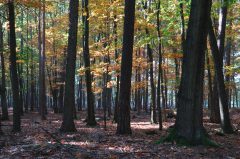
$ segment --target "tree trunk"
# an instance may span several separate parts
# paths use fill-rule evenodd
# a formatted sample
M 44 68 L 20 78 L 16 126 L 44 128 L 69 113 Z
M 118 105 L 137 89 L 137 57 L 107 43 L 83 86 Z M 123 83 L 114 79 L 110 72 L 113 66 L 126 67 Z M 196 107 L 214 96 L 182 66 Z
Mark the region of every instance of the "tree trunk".
M 85 72 L 85 76 L 87 91 L 87 107 L 88 111 L 87 118 L 87 125 L 91 126 L 95 126 L 97 124 L 95 119 L 94 100 L 94 95 L 92 91 L 92 82 L 90 66 L 90 62 L 89 43 L 89 19 L 88 21 L 89 15 L 89 9 L 88 11 L 89 4 L 88 0 L 83 0 L 82 3 L 82 7 L 86 13 L 86 15 L 83 15 L 84 33 L 83 36 L 83 53 L 85 68 L 86 68 Z
M 2 24 L 0 20 L 0 51 L 1 63 L 2 75 L 1 80 L 2 78 L 1 85 L 2 86 L 1 93 L 1 101 L 2 111 L 2 115 L 1 119 L 3 120 L 7 120 L 9 119 L 8 112 L 7 102 L 6 95 L 6 85 L 5 68 L 5 62 L 3 52 L 3 33 Z
M 63 112 L 63 121 L 60 130 L 63 132 L 71 132 L 76 131 L 75 125 L 74 122 L 74 118 L 75 98 L 75 77 L 76 61 L 77 45 L 77 41 L 78 21 L 78 11 L 79 1 L 71 0 L 70 0 L 69 11 L 70 11 L 69 16 L 69 32 L 68 41 L 67 58 L 66 69 L 66 73 L 65 80 L 66 78 L 65 85 L 64 103 Z
M 34 71 L 35 71 L 34 66 L 34 58 L 33 60 L 34 53 L 35 52 L 31 51 L 31 64 L 30 68 L 31 72 L 30 71 L 31 76 L 30 74 L 31 78 L 29 79 L 31 79 L 31 83 L 30 86 L 31 84 L 30 88 L 31 86 L 30 90 L 31 88 L 30 99 L 30 111 L 34 111 L 34 108 L 36 101 L 34 100 L 36 92 L 35 91 L 35 86 Z M 33 29 L 34 28 L 30 27 L 31 29 L 30 33 L 31 39 L 32 41 L 33 37 Z M 32 44 L 31 43 L 31 48 L 33 48 Z
M 147 114 L 148 112 L 148 99 L 149 95 L 148 90 L 148 84 L 149 80 L 148 82 L 149 78 L 149 71 L 147 68 L 146 73 L 146 79 L 144 80 L 146 80 L 145 84 L 145 88 L 144 101 L 144 109 Z
M 209 32 L 210 44 L 212 51 L 214 62 L 216 79 L 217 81 L 217 87 L 219 98 L 219 103 L 221 122 L 221 126 L 224 133 L 231 133 L 233 132 L 233 128 L 232 128 L 230 119 L 229 114 L 228 102 L 228 98 L 225 87 L 224 80 L 222 60 L 222 56 L 219 51 L 221 49 L 218 49 L 217 42 L 214 32 L 211 19 L 209 17 Z
M 43 5 L 41 9 L 40 7 L 39 14 L 39 49 L 39 85 L 39 103 L 41 118 L 42 120 L 46 120 L 46 96 L 45 79 L 45 0 L 43 0 L 42 5 Z M 41 24 L 40 22 L 41 20 L 42 22 Z M 41 10 L 42 8 L 42 12 Z
M 118 110 L 119 112 L 118 108 L 119 94 L 120 79 L 119 77 L 119 73 L 117 70 L 116 74 L 117 72 L 116 83 L 117 81 L 117 86 L 115 96 L 115 104 L 114 113 L 114 117 L 113 121 L 117 123 L 118 121 Z M 113 14 L 115 14 L 114 17 L 113 28 L 114 28 L 113 32 L 115 37 L 114 41 L 115 53 L 115 59 L 117 64 L 118 64 L 117 61 L 118 57 L 117 42 L 118 38 L 117 40 L 117 23 L 116 21 L 117 17 L 115 13 Z
M 207 26 L 208 18 L 210 15 L 210 5 L 209 1 L 192 0 L 191 5 L 190 17 L 188 27 L 186 43 L 186 48 L 184 51 L 182 74 L 180 87 L 178 95 L 177 106 L 177 117 L 175 125 L 176 134 L 178 141 L 181 139 L 185 140 L 191 144 L 202 144 L 202 137 L 205 135 L 204 132 L 202 117 L 203 91 L 204 64 L 204 53 L 206 48 L 207 32 Z
M 10 39 L 10 64 L 11 80 L 13 99 L 13 132 L 17 132 L 21 131 L 20 107 L 19 98 L 19 86 L 17 70 L 17 65 L 16 60 L 17 62 L 16 51 L 16 43 L 15 24 L 15 16 L 14 5 L 14 1 L 12 0 L 8 2 L 9 16 L 9 21 Z
M 156 95 L 155 84 L 154 80 L 153 65 L 153 58 L 152 49 L 150 48 L 150 44 L 147 44 L 147 51 L 148 57 L 148 61 L 150 65 L 150 77 L 151 93 L 151 123 L 157 123 L 156 112 Z
M 131 134 L 130 117 L 130 107 L 131 87 L 132 63 L 133 52 L 134 36 L 134 30 L 135 10 L 135 0 L 129 1 L 130 0 L 125 0 L 125 4 L 124 15 L 125 15 L 124 22 L 123 44 L 122 56 L 121 65 L 120 89 L 119 100 L 119 110 L 117 128 L 117 134 Z
M 25 103 L 24 108 L 25 106 L 25 112 L 28 113 L 29 109 L 29 51 L 28 47 L 30 46 L 27 46 L 27 51 L 26 55 L 27 53 L 26 68 L 26 79 L 27 77 L 26 82 L 26 90 Z M 27 9 L 27 43 L 28 45 L 29 35 L 29 29 L 28 31 L 29 27 L 29 12 Z
M 159 61 L 158 68 L 158 78 L 157 95 L 157 105 L 158 109 L 159 123 L 159 130 L 162 130 L 163 125 L 162 124 L 162 118 L 161 101 L 161 82 L 164 80 L 160 77 L 162 77 L 162 72 L 163 74 L 162 67 L 162 50 L 161 43 L 162 45 L 161 40 L 161 29 L 160 14 L 161 4 L 160 0 L 158 0 L 157 7 L 157 24 L 158 40 L 159 44 L 158 45 L 158 57 Z

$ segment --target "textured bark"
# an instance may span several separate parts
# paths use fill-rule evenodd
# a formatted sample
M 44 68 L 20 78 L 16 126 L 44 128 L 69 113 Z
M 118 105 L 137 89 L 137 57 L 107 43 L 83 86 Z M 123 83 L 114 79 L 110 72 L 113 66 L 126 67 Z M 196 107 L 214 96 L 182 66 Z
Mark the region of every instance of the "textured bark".
M 68 39 L 67 58 L 66 69 L 66 73 L 65 80 L 66 78 L 65 85 L 64 103 L 63 112 L 63 121 L 60 130 L 63 132 L 71 132 L 76 131 L 75 125 L 74 122 L 74 118 L 75 98 L 75 75 L 76 63 L 77 45 L 77 41 L 78 21 L 78 11 L 79 1 L 71 0 L 70 0 L 69 11 L 70 11 L 69 16 L 69 32 Z
M 184 51 L 183 64 L 181 82 L 179 91 L 178 95 L 177 106 L 177 117 L 175 125 L 177 137 L 185 140 L 192 144 L 198 144 L 202 143 L 202 137 L 204 136 L 202 116 L 203 92 L 204 63 L 205 54 L 207 35 L 207 26 L 208 18 L 210 14 L 210 4 L 208 0 L 204 1 L 200 0 L 193 0 L 191 3 L 191 9 L 189 22 L 188 27 L 186 43 L 186 48 Z
M 130 106 L 131 86 L 132 65 L 133 50 L 134 36 L 134 30 L 135 10 L 135 0 L 129 1 L 130 0 L 125 0 L 125 4 L 124 15 L 125 15 L 124 22 L 123 44 L 122 56 L 121 67 L 120 88 L 119 101 L 119 110 L 117 128 L 117 134 L 131 134 L 130 119 Z
M 16 43 L 15 24 L 15 17 L 14 2 L 15 1 L 11 0 L 8 2 L 9 16 L 9 21 L 10 39 L 10 61 L 11 83 L 12 87 L 13 103 L 13 130 L 14 132 L 18 132 L 21 131 L 21 126 L 20 111 L 19 92 L 19 83 L 17 69 L 17 65 L 16 60 L 17 62 L 16 51 Z
M 85 72 L 85 76 L 87 91 L 87 108 L 88 112 L 87 117 L 87 125 L 91 126 L 95 126 L 97 124 L 95 119 L 95 115 L 94 104 L 95 104 L 94 99 L 94 95 L 92 91 L 92 82 L 90 66 L 90 62 L 89 43 L 89 19 L 88 21 L 89 16 L 89 12 L 88 7 L 89 7 L 88 2 L 88 0 L 83 0 L 82 3 L 82 8 L 85 10 L 86 14 L 87 15 L 83 15 L 84 32 L 83 37 L 83 53 L 85 68 L 86 68 Z

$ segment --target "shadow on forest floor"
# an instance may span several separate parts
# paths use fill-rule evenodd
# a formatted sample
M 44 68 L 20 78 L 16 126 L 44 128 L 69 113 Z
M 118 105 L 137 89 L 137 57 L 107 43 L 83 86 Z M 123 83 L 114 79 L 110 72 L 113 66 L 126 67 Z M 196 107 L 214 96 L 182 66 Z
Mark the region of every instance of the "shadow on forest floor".
M 23 116 L 22 121 L 22 133 L 11 134 L 11 121 L 3 121 L 3 129 L 4 135 L 0 137 L 0 158 L 83 158 L 162 158 L 238 158 L 240 155 L 240 133 L 238 130 L 237 134 L 224 136 L 220 136 L 216 133 L 219 128 L 219 124 L 211 124 L 207 118 L 204 119 L 205 123 L 204 124 L 212 139 L 221 145 L 219 148 L 215 148 L 199 146 L 193 147 L 179 147 L 171 143 L 167 143 L 158 145 L 154 143 L 167 133 L 166 128 L 173 124 L 174 120 L 169 120 L 163 123 L 164 129 L 163 131 L 158 131 L 158 125 L 149 123 L 150 116 L 145 114 L 140 116 L 134 115 L 135 117 L 131 123 L 133 134 L 130 136 L 121 136 L 115 135 L 116 125 L 110 120 L 107 121 L 107 132 L 103 128 L 103 120 L 98 121 L 98 126 L 94 128 L 88 127 L 86 125 L 83 121 L 85 118 L 85 112 L 80 112 L 78 115 L 78 120 L 75 120 L 75 124 L 78 131 L 74 133 L 60 133 L 59 128 L 61 124 L 61 115 L 57 114 L 49 113 L 46 121 L 41 121 L 40 116 L 36 113 L 30 113 Z M 233 118 L 234 126 L 240 128 L 240 115 L 236 109 L 235 111 L 231 111 L 231 117 Z M 98 111 L 97 117 L 101 119 L 102 114 Z

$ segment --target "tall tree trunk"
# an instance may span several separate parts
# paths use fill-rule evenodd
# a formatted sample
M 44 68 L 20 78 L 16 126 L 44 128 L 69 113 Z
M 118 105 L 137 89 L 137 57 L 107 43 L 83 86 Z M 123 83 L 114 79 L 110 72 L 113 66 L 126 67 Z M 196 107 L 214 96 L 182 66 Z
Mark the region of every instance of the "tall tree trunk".
M 85 76 L 87 91 L 87 107 L 88 111 L 87 118 L 87 125 L 91 126 L 95 126 L 97 124 L 95 118 L 94 103 L 95 105 L 94 99 L 94 95 L 92 91 L 92 82 L 90 66 L 90 62 L 89 45 L 89 19 L 88 21 L 89 15 L 89 11 L 88 6 L 89 8 L 88 0 L 83 0 L 82 3 L 82 7 L 86 13 L 86 15 L 83 15 L 84 32 L 83 37 L 83 53 L 85 68 L 86 68 L 85 72 Z
M 19 98 L 21 115 L 25 114 L 24 113 L 23 107 L 24 105 L 24 84 L 23 86 L 24 81 L 22 73 L 23 73 L 23 64 L 21 63 L 17 63 L 18 75 L 19 82 L 20 96 Z M 21 33 L 20 38 L 20 47 L 21 53 L 18 55 L 20 55 L 20 59 L 24 56 L 22 55 L 24 51 L 23 52 L 24 44 L 23 37 L 23 33 Z M 21 24 L 22 29 L 23 27 L 23 9 L 21 9 L 21 20 L 20 18 Z
M 31 86 L 30 90 L 31 88 L 30 103 L 30 110 L 33 111 L 34 111 L 34 108 L 36 101 L 34 100 L 36 92 L 35 91 L 35 86 L 34 71 L 35 71 L 34 66 L 34 53 L 32 49 L 31 52 L 31 64 L 30 68 L 31 66 L 30 70 L 31 68 L 31 72 L 30 75 L 31 73 L 30 77 L 31 76 L 30 80 L 31 78 L 31 82 L 30 86 L 31 84 L 30 88 Z M 30 37 L 31 35 L 31 41 L 33 38 L 33 29 L 31 26 Z M 31 48 L 33 48 L 32 44 L 31 43 Z
M 14 132 L 18 132 L 21 131 L 20 107 L 19 98 L 19 83 L 17 71 L 17 65 L 16 60 L 17 62 L 16 51 L 16 43 L 15 24 L 15 15 L 14 6 L 14 2 L 15 1 L 11 0 L 8 2 L 9 16 L 9 20 L 10 38 L 10 64 L 11 80 L 13 99 L 13 130 Z
M 151 93 L 151 123 L 157 123 L 156 112 L 156 94 L 155 85 L 154 78 L 153 63 L 153 55 L 151 47 L 150 49 L 150 44 L 147 44 L 147 51 L 148 57 L 148 61 L 150 65 L 150 77 Z
M 125 0 L 125 4 L 124 15 L 125 15 L 124 22 L 123 44 L 122 54 L 121 67 L 120 87 L 119 102 L 119 110 L 117 128 L 117 134 L 131 134 L 130 117 L 130 107 L 131 87 L 132 63 L 133 50 L 134 38 L 134 30 L 135 10 L 135 0 L 129 1 L 130 0 Z
M 38 11 L 40 12 L 39 15 L 40 15 L 39 18 L 39 52 L 40 52 L 39 59 L 39 103 L 41 118 L 42 120 L 46 120 L 46 94 L 45 77 L 45 0 L 43 0 L 42 2 L 41 0 L 42 6 L 43 7 Z M 41 21 L 43 22 L 40 23 L 40 21 Z M 42 12 L 41 10 L 42 9 Z
M 228 102 L 228 98 L 227 93 L 225 88 L 223 70 L 222 59 L 222 55 L 219 50 L 217 45 L 217 41 L 215 36 L 214 31 L 212 24 L 212 21 L 209 17 L 209 33 L 210 43 L 212 51 L 214 62 L 216 79 L 217 81 L 217 87 L 219 98 L 219 103 L 221 122 L 221 126 L 224 133 L 231 133 L 233 132 L 233 128 L 232 128 L 230 119 L 229 114 Z
M 63 132 L 69 132 L 76 131 L 75 125 L 74 122 L 74 117 L 75 97 L 75 77 L 76 61 L 77 45 L 77 41 L 78 21 L 78 11 L 79 1 L 71 0 L 70 0 L 69 11 L 70 11 L 69 16 L 69 32 L 68 41 L 67 58 L 66 69 L 66 73 L 65 80 L 66 78 L 65 85 L 64 103 L 63 112 L 63 121 L 60 130 Z
M 148 90 L 149 76 L 149 71 L 147 68 L 146 73 L 146 79 L 144 80 L 146 80 L 145 84 L 145 88 L 144 101 L 144 108 L 146 113 L 148 113 L 148 101 L 149 95 Z
M 0 94 L 1 92 L 1 98 L 2 114 L 2 120 L 7 120 L 9 119 L 8 112 L 7 102 L 6 95 L 6 85 L 5 68 L 5 62 L 3 52 L 3 34 L 2 23 L 0 20 L 0 49 L 1 65 L 2 75 L 1 80 L 2 78 L 1 84 L 2 88 Z
M 158 78 L 157 95 L 157 103 L 159 122 L 159 130 L 162 130 L 162 119 L 161 102 L 161 82 L 162 78 L 161 80 L 162 70 L 162 55 L 161 38 L 161 31 L 160 14 L 161 4 L 160 0 L 158 0 L 157 7 L 157 24 L 158 40 L 159 44 L 158 45 L 158 57 L 159 61 L 158 68 Z
M 119 94 L 119 90 L 120 82 L 119 84 L 120 80 L 119 73 L 117 70 L 116 74 L 117 72 L 116 83 L 117 81 L 117 86 L 115 96 L 115 104 L 114 113 L 114 117 L 113 121 L 117 123 L 118 119 L 118 110 L 119 112 L 118 108 Z M 115 59 L 117 64 L 118 64 L 117 61 L 118 57 L 117 42 L 118 38 L 117 40 L 118 36 L 117 38 L 117 23 L 116 21 L 117 17 L 115 12 L 114 15 L 115 13 L 114 17 L 113 28 L 113 30 L 114 28 L 113 33 L 115 37 L 114 41 L 115 53 Z
M 27 53 L 26 68 L 26 92 L 25 99 L 25 103 L 24 108 L 25 106 L 25 112 L 28 113 L 29 109 L 29 48 L 28 50 L 29 46 L 27 46 L 27 52 L 26 55 Z M 27 36 L 26 34 L 27 38 L 26 37 L 27 41 L 27 45 L 28 45 L 28 42 L 29 38 L 28 40 L 29 34 L 29 12 L 27 9 Z
M 225 55 L 226 59 L 225 64 L 226 67 L 230 67 L 231 63 L 231 59 L 232 47 L 232 37 L 228 37 L 226 41 L 226 57 Z M 227 84 L 229 85 L 231 81 L 231 75 L 227 72 L 225 77 L 226 81 Z M 229 21 L 230 35 L 232 35 L 232 25 L 233 23 L 231 18 Z M 231 88 L 229 86 L 227 89 L 228 99 L 230 99 L 230 92 Z M 230 16 L 232 16 L 232 10 L 229 15 Z M 231 105 L 231 100 L 229 100 L 229 105 Z
M 184 49 L 184 53 L 183 62 L 181 82 L 178 96 L 177 105 L 177 117 L 175 125 L 177 138 L 183 139 L 192 144 L 200 144 L 203 142 L 201 138 L 205 135 L 204 132 L 202 117 L 203 91 L 204 62 L 204 53 L 206 48 L 207 32 L 207 26 L 208 18 L 210 15 L 210 5 L 209 1 L 192 0 L 191 5 L 190 17 L 188 27 L 186 43 L 186 49 Z
M 83 99 L 83 90 L 82 92 L 83 86 L 82 87 L 83 83 L 82 77 L 81 76 L 79 80 L 78 95 L 78 103 L 77 101 L 78 105 L 78 111 L 82 111 L 83 110 L 82 106 L 83 108 L 83 101 L 82 103 Z

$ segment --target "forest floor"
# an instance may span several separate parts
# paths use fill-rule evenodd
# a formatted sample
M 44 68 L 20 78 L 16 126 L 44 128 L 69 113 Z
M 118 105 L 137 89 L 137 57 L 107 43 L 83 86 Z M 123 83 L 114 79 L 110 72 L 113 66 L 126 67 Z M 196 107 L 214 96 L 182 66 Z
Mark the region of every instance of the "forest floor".
M 156 144 L 159 139 L 167 134 L 167 128 L 174 123 L 174 119 L 170 119 L 166 122 L 164 122 L 164 131 L 158 131 L 158 125 L 152 125 L 149 121 L 149 115 L 133 115 L 135 116 L 131 124 L 133 134 L 130 136 L 119 136 L 115 134 L 116 130 L 116 125 L 111 120 L 107 121 L 107 132 L 103 128 L 103 122 L 101 113 L 97 113 L 98 121 L 98 127 L 87 127 L 84 121 L 86 112 L 82 112 L 78 113 L 78 118 L 75 122 L 77 133 L 60 133 L 59 128 L 61 124 L 61 115 L 57 114 L 49 113 L 46 121 L 41 121 L 40 116 L 36 113 L 28 113 L 22 117 L 22 132 L 14 134 L 11 132 L 12 126 L 9 126 L 13 123 L 10 121 L 4 121 L 2 129 L 3 129 L 4 135 L 0 136 L 0 159 L 25 158 L 36 158 L 40 159 L 47 158 L 69 158 L 67 159 L 76 158 L 113 159 L 122 158 L 128 159 L 137 158 L 177 158 L 181 159 L 194 158 L 225 158 L 229 159 L 236 158 L 240 158 L 240 110 L 236 109 L 231 111 L 231 117 L 235 129 L 238 129 L 235 134 L 229 135 L 221 135 L 218 133 L 219 129 L 219 125 L 210 123 L 206 116 L 204 119 L 204 125 L 212 140 L 219 144 L 220 146 L 216 148 L 211 147 L 197 146 L 194 147 L 178 146 L 172 143 Z

